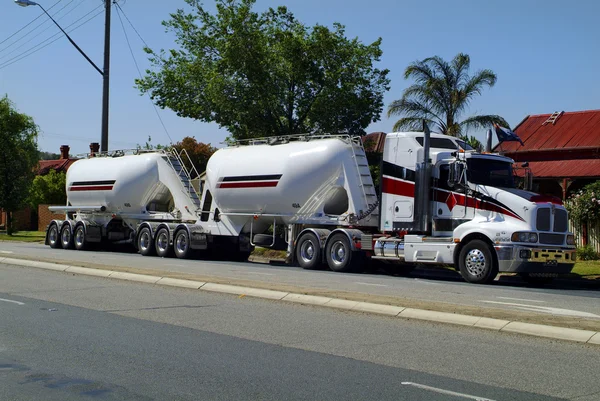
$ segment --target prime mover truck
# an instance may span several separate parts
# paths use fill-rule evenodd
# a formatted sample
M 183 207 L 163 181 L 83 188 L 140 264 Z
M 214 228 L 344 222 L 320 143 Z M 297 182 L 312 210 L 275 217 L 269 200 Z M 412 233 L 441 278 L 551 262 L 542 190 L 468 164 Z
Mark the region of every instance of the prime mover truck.
M 423 132 L 399 132 L 386 135 L 380 174 L 380 188 L 376 191 L 360 137 L 341 135 L 272 137 L 237 143 L 219 150 L 210 158 L 201 182 L 193 186 L 192 173 L 175 150 L 116 152 L 89 157 L 75 162 L 67 172 L 67 206 L 51 207 L 53 211 L 66 213 L 66 220 L 53 220 L 47 228 L 46 243 L 52 247 L 83 250 L 99 242 L 132 243 L 143 256 L 153 256 L 187 258 L 199 253 L 221 252 L 236 260 L 246 260 L 255 245 L 287 250 L 288 260 L 306 269 L 328 268 L 338 272 L 357 271 L 367 263 L 401 267 L 428 264 L 454 266 L 469 283 L 491 282 L 499 272 L 517 273 L 530 280 L 546 280 L 571 271 L 576 259 L 574 236 L 568 229 L 568 215 L 560 200 L 516 188 L 512 160 L 498 154 L 478 153 L 454 137 Z

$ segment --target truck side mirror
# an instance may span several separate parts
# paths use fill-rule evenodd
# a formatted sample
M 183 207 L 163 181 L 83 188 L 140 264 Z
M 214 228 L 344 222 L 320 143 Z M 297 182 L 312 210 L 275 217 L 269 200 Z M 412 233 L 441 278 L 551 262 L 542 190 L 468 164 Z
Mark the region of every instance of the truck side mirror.
M 462 163 L 454 162 L 449 164 L 449 168 L 450 166 L 449 172 L 448 185 L 451 187 L 461 182 L 462 177 L 464 170 L 464 166 Z

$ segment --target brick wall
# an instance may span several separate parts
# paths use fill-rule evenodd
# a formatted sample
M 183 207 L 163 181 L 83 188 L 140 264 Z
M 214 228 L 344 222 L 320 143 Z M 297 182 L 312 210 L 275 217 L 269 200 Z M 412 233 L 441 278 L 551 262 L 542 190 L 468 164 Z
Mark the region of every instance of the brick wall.
M 35 224 L 35 219 L 30 208 L 26 207 L 18 211 L 12 212 L 12 224 L 13 230 L 18 231 L 28 231 L 36 229 L 33 225 Z M 5 230 L 6 228 L 7 214 L 4 210 L 0 210 L 0 229 Z
M 45 231 L 47 227 L 51 220 L 56 219 L 65 219 L 65 213 L 53 213 L 48 210 L 48 207 L 53 205 L 43 204 L 38 205 L 38 231 Z M 64 206 L 63 204 L 59 206 Z

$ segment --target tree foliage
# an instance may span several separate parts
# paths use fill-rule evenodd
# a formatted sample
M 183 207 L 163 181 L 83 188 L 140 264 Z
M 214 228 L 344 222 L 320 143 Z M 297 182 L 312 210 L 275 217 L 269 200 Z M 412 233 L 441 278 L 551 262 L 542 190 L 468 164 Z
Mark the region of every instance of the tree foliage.
M 189 161 L 184 157 L 183 159 L 188 168 L 191 167 L 189 163 L 190 161 L 200 174 L 205 171 L 208 160 L 217 149 L 208 144 L 199 142 L 193 137 L 185 137 L 183 140 L 173 145 L 174 148 L 180 152 L 184 149 L 189 157 Z
M 466 131 L 471 128 L 482 129 L 489 128 L 495 123 L 505 127 L 510 127 L 505 119 L 498 115 L 474 115 L 460 121 L 461 116 L 465 113 L 474 97 L 482 94 L 483 90 L 487 87 L 491 88 L 496 84 L 497 76 L 493 71 L 486 69 L 478 71 L 473 75 L 469 75 L 470 59 L 468 55 L 460 53 L 449 63 L 438 56 L 428 58 L 410 64 L 406 69 L 404 75 L 405 79 L 413 79 L 415 83 L 404 90 L 402 98 L 391 103 L 388 108 L 388 116 L 401 116 L 392 129 L 399 131 L 404 129 L 411 130 L 421 130 L 423 120 L 427 121 L 431 128 L 436 127 L 440 133 L 455 136 L 466 136 Z
M 7 233 L 12 234 L 12 223 L 10 217 L 11 212 L 15 211 L 22 207 L 28 195 L 34 174 L 34 167 L 38 164 L 39 157 L 36 140 L 38 132 L 37 127 L 30 116 L 18 112 L 8 98 L 4 97 L 0 101 L 0 207 L 8 213 L 7 226 Z
M 389 89 L 388 71 L 375 68 L 374 64 L 382 55 L 380 39 L 368 45 L 346 37 L 344 25 L 335 23 L 332 29 L 321 25 L 309 27 L 298 21 L 285 6 L 259 13 L 252 11 L 255 0 L 216 0 L 217 11 L 214 15 L 205 10 L 199 0 L 185 0 L 196 11 L 189 14 L 180 9 L 162 24 L 175 35 L 179 49 L 156 53 L 146 48 L 155 71 L 148 70 L 145 77 L 136 83 L 141 92 L 150 91 L 151 97 L 160 107 L 173 109 L 179 116 L 194 118 L 206 122 L 215 122 L 229 131 L 234 139 L 308 133 L 338 133 L 361 134 L 370 123 L 379 120 L 383 105 L 383 93 Z
M 36 211 L 40 204 L 65 205 L 67 200 L 66 193 L 66 172 L 58 172 L 52 169 L 45 175 L 39 175 L 34 178 L 30 191 L 29 202 L 32 208 Z
M 565 202 L 565 207 L 569 213 L 570 219 L 577 224 L 594 223 L 600 221 L 600 181 L 595 182 L 587 185 L 582 189 L 571 195 Z

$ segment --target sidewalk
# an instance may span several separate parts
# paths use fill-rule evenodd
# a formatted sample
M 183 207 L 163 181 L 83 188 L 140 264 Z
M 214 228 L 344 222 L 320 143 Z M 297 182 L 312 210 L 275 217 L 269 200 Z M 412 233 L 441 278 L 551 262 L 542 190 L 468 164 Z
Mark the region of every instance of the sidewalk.
M 515 333 L 571 341 L 593 345 L 600 345 L 600 322 L 557 316 L 543 316 L 532 313 L 457 305 L 409 300 L 398 297 L 382 296 L 374 296 L 369 294 L 344 292 L 294 286 L 262 283 L 254 280 L 235 280 L 195 275 L 187 273 L 166 272 L 149 269 L 128 268 L 76 262 L 59 263 L 0 257 L 0 263 L 11 265 L 52 270 L 72 274 L 79 274 L 132 281 L 156 285 L 162 285 L 245 296 L 323 307 L 328 307 L 356 312 L 380 314 L 388 316 L 467 326 L 490 330 Z

